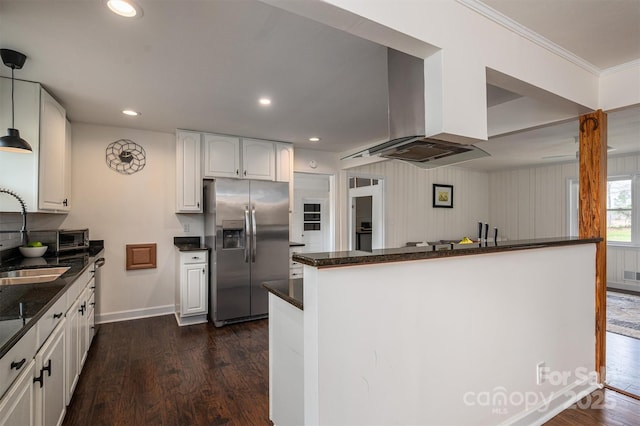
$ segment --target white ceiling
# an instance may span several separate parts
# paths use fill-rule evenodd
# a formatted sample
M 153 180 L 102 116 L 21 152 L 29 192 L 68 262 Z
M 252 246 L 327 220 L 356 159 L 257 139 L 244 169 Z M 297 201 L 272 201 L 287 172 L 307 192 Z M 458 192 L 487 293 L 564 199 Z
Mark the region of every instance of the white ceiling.
M 340 152 L 387 138 L 386 48 L 254 0 L 164 1 L 138 0 L 144 11 L 142 19 L 127 20 L 111 14 L 100 0 L 0 0 L 0 47 L 19 50 L 29 57 L 23 69 L 16 72 L 16 77 L 41 82 L 65 106 L 71 121 L 171 132 L 182 128 L 293 142 L 297 147 Z M 640 0 L 484 0 L 488 4 L 597 67 L 604 68 L 640 58 Z M 573 153 L 573 136 L 577 134 L 577 123 L 501 137 L 479 144 L 493 156 L 464 164 L 469 167 L 488 169 L 562 160 L 564 158 L 540 159 Z M 611 114 L 609 144 L 627 144 L 618 152 L 638 151 L 640 110 Z M 492 105 L 514 96 L 490 87 Z M 270 96 L 274 103 L 268 108 L 258 106 L 258 96 Z M 140 110 L 143 116 L 132 118 L 119 113 L 124 108 Z M 613 138 L 617 126 L 636 137 Z M 323 140 L 314 144 L 307 139 L 319 135 Z M 3 66 L 0 75 L 10 75 L 9 69 Z

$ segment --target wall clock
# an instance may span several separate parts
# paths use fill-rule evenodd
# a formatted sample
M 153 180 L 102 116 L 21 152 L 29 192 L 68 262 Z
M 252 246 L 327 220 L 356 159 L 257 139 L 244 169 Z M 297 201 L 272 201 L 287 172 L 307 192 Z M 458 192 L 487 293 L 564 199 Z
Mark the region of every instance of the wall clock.
M 146 154 L 143 147 L 128 139 L 121 139 L 109 144 L 106 149 L 106 164 L 112 169 L 123 174 L 133 174 L 143 169 L 146 164 Z

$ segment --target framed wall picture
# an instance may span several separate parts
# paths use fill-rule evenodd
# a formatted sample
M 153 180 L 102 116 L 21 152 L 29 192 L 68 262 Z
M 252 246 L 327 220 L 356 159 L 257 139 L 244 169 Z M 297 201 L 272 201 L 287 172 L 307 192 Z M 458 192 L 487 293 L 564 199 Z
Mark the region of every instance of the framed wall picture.
M 453 185 L 433 184 L 433 208 L 453 208 Z

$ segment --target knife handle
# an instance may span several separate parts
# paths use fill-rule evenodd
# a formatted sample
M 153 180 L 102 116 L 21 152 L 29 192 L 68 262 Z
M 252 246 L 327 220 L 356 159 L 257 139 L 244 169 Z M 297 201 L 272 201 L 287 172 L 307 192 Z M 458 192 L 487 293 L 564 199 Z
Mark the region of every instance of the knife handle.
M 494 229 L 494 243 L 497 243 L 498 229 L 496 226 Z
M 482 222 L 478 222 L 478 242 L 481 242 L 482 238 L 482 226 L 483 226 Z
M 485 223 L 485 228 L 484 239 L 487 240 L 488 240 L 488 236 L 489 224 L 487 223 Z

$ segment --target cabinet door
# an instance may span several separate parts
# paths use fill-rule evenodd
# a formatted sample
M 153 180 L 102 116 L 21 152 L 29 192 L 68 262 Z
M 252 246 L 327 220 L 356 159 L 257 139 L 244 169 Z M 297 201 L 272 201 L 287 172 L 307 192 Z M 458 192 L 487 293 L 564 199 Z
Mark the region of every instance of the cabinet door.
M 33 381 L 35 369 L 35 362 L 33 358 L 16 381 L 0 401 L 0 426 L 35 426 L 35 420 L 34 415 L 35 413 L 35 397 L 33 389 Z
M 36 356 L 36 368 L 40 368 L 39 372 L 36 371 L 36 376 L 41 377 L 41 382 L 35 383 L 36 399 L 36 424 L 46 426 L 56 426 L 61 424 L 65 413 L 65 388 L 64 365 L 65 337 L 65 324 L 60 324 L 52 334 L 47 342 Z
M 66 334 L 65 338 L 66 352 L 65 356 L 66 360 L 66 371 L 65 394 L 66 404 L 69 405 L 74 391 L 79 378 L 79 354 L 80 350 L 79 341 L 79 330 L 80 326 L 79 321 L 80 315 L 79 310 L 80 300 L 77 298 L 68 311 L 66 319 Z
M 80 361 L 78 371 L 81 372 L 89 352 L 89 346 L 91 343 L 91 315 L 93 310 L 91 304 L 93 301 L 93 288 L 95 285 L 95 278 L 92 277 L 80 296 L 80 305 L 78 308 L 78 313 L 80 314 L 79 321 L 80 325 L 78 331 L 79 350 L 78 355 Z
M 275 180 L 275 150 L 273 142 L 249 139 L 242 139 L 242 159 L 243 177 L 248 179 Z
M 181 316 L 186 316 L 207 313 L 207 264 L 191 264 L 182 266 L 180 312 Z
M 276 180 L 280 182 L 293 182 L 293 168 L 294 164 L 293 157 L 293 145 L 281 143 L 276 143 Z
M 59 210 L 66 211 L 70 211 L 71 207 L 71 176 L 72 164 L 71 160 L 72 146 L 72 138 L 71 123 L 66 119 L 65 131 L 66 129 L 65 146 L 65 163 L 64 190 L 64 194 L 63 207 Z
M 181 131 L 177 131 L 176 169 L 177 173 L 176 186 L 177 201 L 176 212 L 181 213 L 197 213 L 202 211 L 201 204 L 202 191 L 201 164 L 201 158 L 200 154 L 201 140 L 200 133 Z
M 40 145 L 39 164 L 39 208 L 45 210 L 61 210 L 66 209 L 65 185 L 66 169 L 70 165 L 66 163 L 66 112 L 59 103 L 45 91 L 41 89 Z
M 204 168 L 203 173 L 204 177 L 240 177 L 240 139 L 236 137 L 216 135 L 214 134 L 204 134 Z

